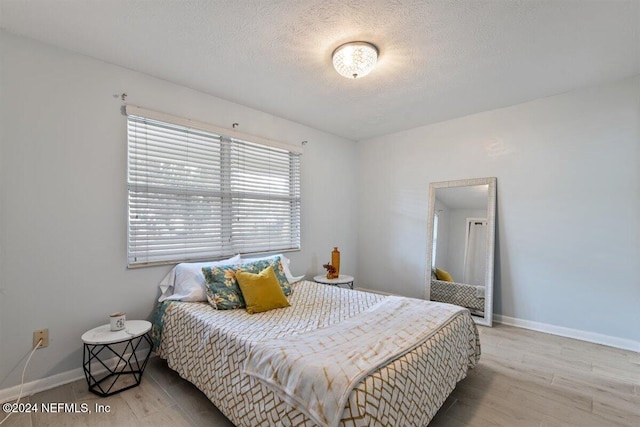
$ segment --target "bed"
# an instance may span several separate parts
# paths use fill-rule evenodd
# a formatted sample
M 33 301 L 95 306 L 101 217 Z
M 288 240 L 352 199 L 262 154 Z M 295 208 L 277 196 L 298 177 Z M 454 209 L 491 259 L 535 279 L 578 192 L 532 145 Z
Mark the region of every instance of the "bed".
M 166 301 L 159 306 L 155 316 L 153 329 L 154 349 L 159 357 L 166 359 L 168 366 L 197 387 L 237 426 L 311 426 L 319 424 L 307 412 L 284 398 L 266 383 L 246 373 L 247 358 L 257 345 L 272 341 L 301 339 L 318 331 L 340 328 L 363 316 L 392 297 L 303 281 L 294 284 L 289 307 L 252 315 L 243 310 L 216 310 L 207 303 Z M 480 348 L 478 332 L 468 310 L 456 307 L 456 311 L 437 327 L 423 342 L 369 373 L 350 390 L 337 425 L 350 426 L 426 426 L 456 385 L 479 360 Z M 436 307 L 449 305 L 423 301 Z
M 432 279 L 430 292 L 431 300 L 445 302 L 469 308 L 473 314 L 483 313 L 485 308 L 484 286 L 478 286 L 461 283 Z

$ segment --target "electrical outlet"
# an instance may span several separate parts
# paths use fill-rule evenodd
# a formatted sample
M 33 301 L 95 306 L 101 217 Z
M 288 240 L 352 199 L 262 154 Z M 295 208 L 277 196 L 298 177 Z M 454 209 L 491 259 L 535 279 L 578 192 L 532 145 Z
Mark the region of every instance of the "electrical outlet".
M 38 330 L 34 331 L 33 336 L 33 345 L 34 349 L 37 345 L 39 348 L 47 347 L 48 345 L 49 337 L 49 333 L 48 329 L 41 329 L 43 330 Z M 39 346 L 38 345 L 39 339 L 43 339 Z

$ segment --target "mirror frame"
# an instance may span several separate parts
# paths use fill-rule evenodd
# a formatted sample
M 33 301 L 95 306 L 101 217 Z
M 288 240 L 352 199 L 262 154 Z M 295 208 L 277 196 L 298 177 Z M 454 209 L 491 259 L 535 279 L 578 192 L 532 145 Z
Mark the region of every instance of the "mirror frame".
M 475 323 L 486 326 L 492 326 L 493 312 L 494 259 L 495 245 L 496 191 L 497 177 L 482 178 L 437 182 L 429 183 L 429 202 L 427 232 L 427 263 L 425 287 L 425 299 L 430 300 L 432 257 L 436 189 L 481 185 L 488 185 L 487 214 L 488 232 L 486 244 L 486 256 L 485 260 L 486 264 L 485 283 L 485 304 L 484 317 L 472 315 Z

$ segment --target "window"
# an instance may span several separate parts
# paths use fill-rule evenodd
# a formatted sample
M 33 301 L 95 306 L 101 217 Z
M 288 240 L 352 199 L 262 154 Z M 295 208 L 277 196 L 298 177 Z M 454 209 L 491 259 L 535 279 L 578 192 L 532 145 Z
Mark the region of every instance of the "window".
M 300 249 L 300 148 L 228 131 L 233 137 L 225 135 L 225 131 L 211 126 L 127 106 L 128 138 L 128 262 L 130 266 L 219 258 L 239 253 L 253 253 Z

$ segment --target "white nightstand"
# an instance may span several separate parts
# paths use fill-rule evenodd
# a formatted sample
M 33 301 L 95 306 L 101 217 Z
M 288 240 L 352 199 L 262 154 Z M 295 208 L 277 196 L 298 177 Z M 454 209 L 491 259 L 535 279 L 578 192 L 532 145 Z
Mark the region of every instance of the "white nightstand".
M 333 279 L 329 279 L 324 275 L 319 275 L 315 276 L 313 280 L 318 283 L 321 283 L 335 286 L 344 285 L 348 285 L 350 289 L 353 289 L 354 280 L 354 276 L 344 275 L 340 274 L 338 278 Z
M 151 352 L 152 342 L 148 333 L 151 328 L 151 323 L 144 320 L 130 320 L 125 322 L 125 329 L 118 331 L 111 331 L 109 324 L 99 326 L 84 333 L 81 338 L 84 343 L 83 360 L 83 368 L 90 391 L 103 397 L 112 395 L 139 385 Z M 112 390 L 122 376 L 132 376 L 136 383 Z M 97 379 L 92 371 L 92 362 L 97 363 L 101 372 L 106 370 L 106 374 Z M 136 352 L 143 341 L 149 343 L 149 348 L 144 350 L 141 358 Z M 111 358 L 117 359 L 116 367 L 111 367 L 112 363 L 108 363 Z

